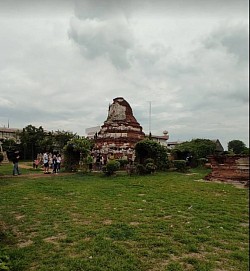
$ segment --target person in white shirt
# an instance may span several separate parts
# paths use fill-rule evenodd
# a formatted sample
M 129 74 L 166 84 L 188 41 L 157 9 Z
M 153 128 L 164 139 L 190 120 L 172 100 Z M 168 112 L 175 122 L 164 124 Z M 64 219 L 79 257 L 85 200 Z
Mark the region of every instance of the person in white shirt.
M 43 155 L 43 159 L 44 169 L 44 174 L 48 174 L 49 172 L 49 162 L 48 164 L 49 160 L 48 154 L 46 151 Z
M 57 172 L 59 172 L 61 167 L 61 161 L 62 159 L 60 154 L 58 154 L 57 157 Z

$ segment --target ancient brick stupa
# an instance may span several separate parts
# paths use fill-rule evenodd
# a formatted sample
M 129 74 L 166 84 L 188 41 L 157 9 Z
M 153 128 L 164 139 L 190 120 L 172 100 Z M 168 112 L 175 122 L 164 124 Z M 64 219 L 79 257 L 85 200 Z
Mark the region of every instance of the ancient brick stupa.
M 95 139 L 95 147 L 96 151 L 100 152 L 105 158 L 112 153 L 116 159 L 121 158 L 133 158 L 134 154 L 134 147 L 137 142 L 143 139 L 145 135 L 142 128 L 133 115 L 132 109 L 128 102 L 122 97 L 114 98 L 112 103 L 109 107 L 108 115 L 107 119 L 102 126 Z

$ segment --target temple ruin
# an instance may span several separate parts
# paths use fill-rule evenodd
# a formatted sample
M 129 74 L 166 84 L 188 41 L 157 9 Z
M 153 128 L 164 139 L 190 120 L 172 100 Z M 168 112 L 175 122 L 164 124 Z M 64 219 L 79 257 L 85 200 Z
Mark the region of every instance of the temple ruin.
M 113 103 L 109 107 L 107 119 L 101 127 L 99 132 L 94 137 L 95 142 L 95 146 L 94 151 L 101 154 L 106 158 L 111 154 L 117 159 L 127 159 L 129 158 L 133 160 L 134 156 L 134 148 L 136 143 L 146 137 L 142 129 L 142 128 L 134 116 L 132 109 L 128 102 L 122 97 L 118 97 L 113 99 Z
M 211 169 L 212 169 L 211 173 L 205 177 L 206 180 L 210 180 L 211 181 L 216 180 L 226 182 L 232 182 L 244 184 L 245 186 L 249 186 L 249 156 L 247 155 L 215 155 L 213 156 L 209 156 L 209 161 L 211 165 Z

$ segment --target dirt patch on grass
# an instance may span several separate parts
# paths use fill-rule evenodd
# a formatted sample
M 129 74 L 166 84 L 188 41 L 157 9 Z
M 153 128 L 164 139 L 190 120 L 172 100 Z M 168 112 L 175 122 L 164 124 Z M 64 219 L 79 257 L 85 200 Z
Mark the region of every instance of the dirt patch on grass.
M 111 225 L 113 221 L 111 220 L 104 220 L 103 223 L 105 225 Z
M 38 172 L 34 173 L 31 173 L 23 174 L 15 176 L 11 175 L 2 175 L 1 174 L 0 179 L 11 178 L 30 178 L 34 179 L 39 178 L 54 178 L 62 176 L 66 176 L 75 174 L 73 171 L 71 174 L 71 172 L 55 174 L 52 173 L 48 174 L 44 174 L 43 172 Z
M 130 222 L 129 224 L 133 226 L 137 226 L 141 224 L 138 222 Z
M 26 216 L 24 215 L 17 214 L 16 216 L 15 214 L 15 219 L 18 220 L 20 220 L 24 218 Z
M 59 242 L 66 239 L 67 236 L 65 235 L 59 235 L 57 236 L 53 236 L 42 239 L 46 242 L 49 243 L 56 245 L 59 245 Z
M 19 163 L 19 167 L 25 169 L 32 169 L 33 167 L 31 165 L 27 164 Z
M 249 223 L 240 223 L 240 227 L 241 226 L 246 228 L 249 227 Z
M 34 243 L 33 242 L 32 240 L 28 240 L 28 241 L 18 243 L 17 246 L 20 248 L 22 248 L 30 246 Z

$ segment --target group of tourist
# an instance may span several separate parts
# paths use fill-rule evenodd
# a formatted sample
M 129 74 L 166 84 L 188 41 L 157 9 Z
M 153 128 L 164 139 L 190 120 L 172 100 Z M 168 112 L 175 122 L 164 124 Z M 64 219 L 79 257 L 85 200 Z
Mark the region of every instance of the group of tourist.
M 61 163 L 62 159 L 60 154 L 53 154 L 46 152 L 43 154 L 43 158 L 44 174 L 48 174 L 50 173 L 50 169 L 52 169 L 52 173 L 58 174 L 57 173 L 60 171 L 61 167 Z
M 47 152 L 42 153 L 44 154 L 38 154 L 36 159 L 33 162 L 33 168 L 36 169 L 40 166 L 42 166 L 44 170 L 44 174 L 55 173 L 53 174 L 58 174 L 61 168 L 61 166 L 62 158 L 60 153 L 56 154 L 54 154 Z M 90 171 L 95 170 L 99 171 L 102 170 L 103 166 L 108 162 L 115 159 L 113 153 L 109 153 L 109 154 L 105 156 L 99 153 L 95 154 L 92 153 L 91 158 L 91 162 L 87 164 L 89 164 L 89 169 Z M 13 161 L 13 175 L 20 175 L 20 173 L 18 165 L 19 157 L 20 159 L 19 151 L 14 152 Z

